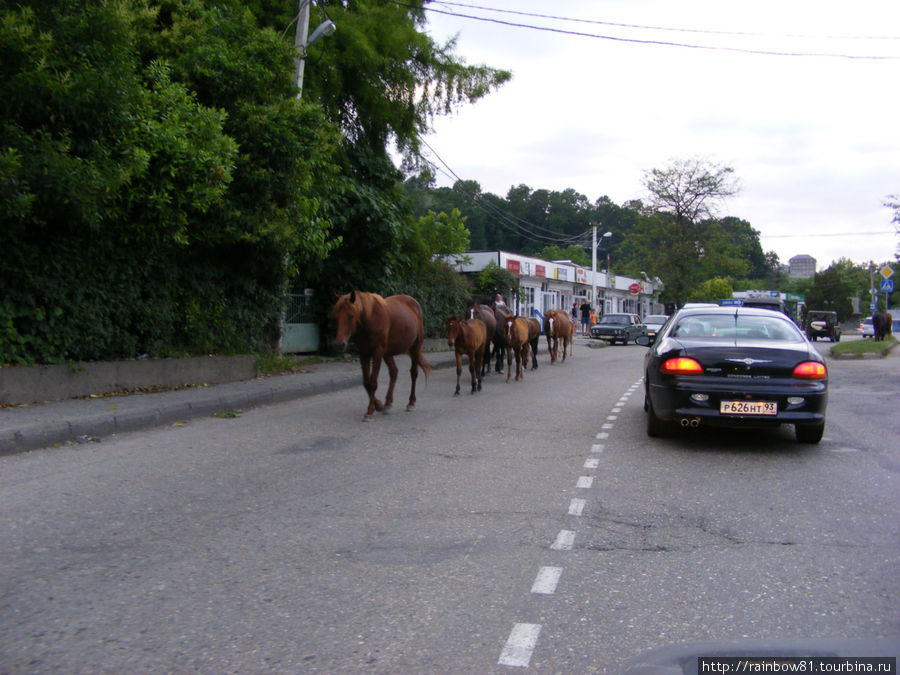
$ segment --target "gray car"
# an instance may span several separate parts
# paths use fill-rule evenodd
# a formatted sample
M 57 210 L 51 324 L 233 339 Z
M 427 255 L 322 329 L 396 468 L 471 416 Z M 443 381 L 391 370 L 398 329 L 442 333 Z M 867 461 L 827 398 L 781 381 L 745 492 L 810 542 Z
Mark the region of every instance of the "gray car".
M 626 313 L 604 314 L 595 325 L 591 326 L 591 338 L 604 340 L 612 344 L 619 342 L 626 344 L 640 336 L 646 334 L 646 328 L 638 315 Z

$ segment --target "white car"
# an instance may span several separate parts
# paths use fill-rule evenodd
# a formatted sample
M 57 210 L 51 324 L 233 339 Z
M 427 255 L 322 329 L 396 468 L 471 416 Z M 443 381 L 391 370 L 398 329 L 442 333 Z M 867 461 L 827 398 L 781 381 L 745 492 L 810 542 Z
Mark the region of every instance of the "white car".
M 874 338 L 874 330 L 872 317 L 867 317 L 861 322 L 860 327 L 861 334 L 863 338 L 870 337 Z
M 647 334 L 652 337 L 655 337 L 659 330 L 665 323 L 668 320 L 669 316 L 664 314 L 659 314 L 657 315 L 646 315 L 644 318 L 644 324 L 647 330 Z

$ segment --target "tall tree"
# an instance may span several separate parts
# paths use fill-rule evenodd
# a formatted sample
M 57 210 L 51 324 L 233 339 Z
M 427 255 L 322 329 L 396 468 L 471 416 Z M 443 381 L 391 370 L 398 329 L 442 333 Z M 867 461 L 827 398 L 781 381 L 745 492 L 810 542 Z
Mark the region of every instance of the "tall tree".
M 704 245 L 701 220 L 714 218 L 716 209 L 723 200 L 736 194 L 739 188 L 733 176 L 733 168 L 698 159 L 674 160 L 665 169 L 653 169 L 644 173 L 644 185 L 648 192 L 651 206 L 658 214 L 654 226 L 662 245 L 657 248 L 656 268 L 666 271 L 661 275 L 666 284 L 664 300 L 669 303 L 682 303 L 703 276 L 702 269 L 703 258 L 710 253 Z

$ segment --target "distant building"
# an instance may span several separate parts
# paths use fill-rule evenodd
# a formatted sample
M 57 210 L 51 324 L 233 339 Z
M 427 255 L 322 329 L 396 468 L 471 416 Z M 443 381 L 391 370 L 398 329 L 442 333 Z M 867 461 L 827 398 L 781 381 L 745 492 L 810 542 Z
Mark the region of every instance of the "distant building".
M 790 258 L 788 268 L 788 276 L 791 278 L 811 278 L 815 276 L 816 270 L 816 259 L 811 256 L 805 254 L 801 254 Z

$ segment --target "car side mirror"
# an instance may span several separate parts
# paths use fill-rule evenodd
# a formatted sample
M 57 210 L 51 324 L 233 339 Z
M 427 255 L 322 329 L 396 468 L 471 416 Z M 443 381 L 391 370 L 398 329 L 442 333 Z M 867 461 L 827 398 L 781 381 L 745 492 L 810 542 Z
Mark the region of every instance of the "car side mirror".
M 651 336 L 645 334 L 637 337 L 634 341 L 637 345 L 648 347 L 652 346 L 655 342 L 655 336 L 651 337 Z

